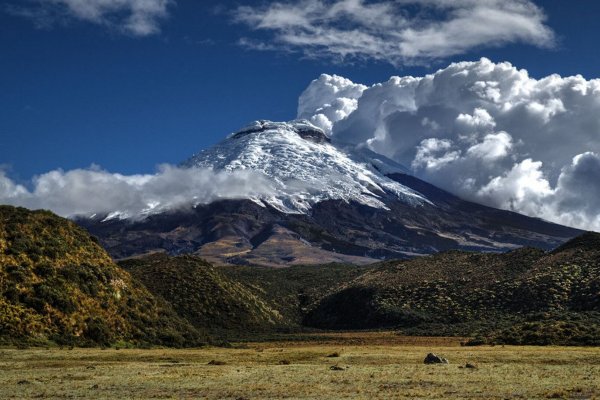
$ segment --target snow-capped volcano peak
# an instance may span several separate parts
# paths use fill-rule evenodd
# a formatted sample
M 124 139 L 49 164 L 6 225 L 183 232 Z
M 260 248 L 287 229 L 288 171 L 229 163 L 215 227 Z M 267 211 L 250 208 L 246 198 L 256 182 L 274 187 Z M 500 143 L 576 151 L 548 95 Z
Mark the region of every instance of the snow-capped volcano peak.
M 218 171 L 252 170 L 265 174 L 274 185 L 274 194 L 251 199 L 262 204 L 266 203 L 282 211 L 289 213 L 304 213 L 313 205 L 321 201 L 335 199 L 354 201 L 373 207 L 386 209 L 385 201 L 391 196 L 411 204 L 417 205 L 427 201 L 422 195 L 388 178 L 384 173 L 406 172 L 401 166 L 386 158 L 364 150 L 360 151 L 344 149 L 333 145 L 324 131 L 305 120 L 296 120 L 288 122 L 276 122 L 261 120 L 252 123 L 240 130 L 231 134 L 222 142 L 193 156 L 182 165 L 189 167 L 209 168 Z

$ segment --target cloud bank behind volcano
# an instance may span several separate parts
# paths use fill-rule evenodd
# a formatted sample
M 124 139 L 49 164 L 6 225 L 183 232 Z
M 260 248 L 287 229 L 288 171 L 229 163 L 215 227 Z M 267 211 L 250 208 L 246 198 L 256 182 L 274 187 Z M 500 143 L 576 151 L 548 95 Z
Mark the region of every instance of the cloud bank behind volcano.
M 466 199 L 547 219 L 551 221 L 586 229 L 600 230 L 600 204 L 597 200 L 600 190 L 600 79 L 587 80 L 580 75 L 568 77 L 553 75 L 540 79 L 531 78 L 526 70 L 518 69 L 509 63 L 494 63 L 484 58 L 476 62 L 459 62 L 424 77 L 395 76 L 384 82 L 368 87 L 338 76 L 323 75 L 311 83 L 299 98 L 298 117 L 308 119 L 330 133 L 334 141 L 367 147 L 409 167 L 415 175 Z

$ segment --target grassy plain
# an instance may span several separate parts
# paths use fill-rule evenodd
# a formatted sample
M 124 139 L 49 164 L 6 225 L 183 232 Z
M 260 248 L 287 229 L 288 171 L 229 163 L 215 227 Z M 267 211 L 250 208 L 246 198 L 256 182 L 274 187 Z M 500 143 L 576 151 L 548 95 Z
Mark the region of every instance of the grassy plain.
M 352 398 L 387 399 L 417 398 L 504 399 L 568 398 L 581 399 L 600 398 L 600 347 L 551 347 L 501 346 L 462 347 L 458 338 L 401 337 L 390 332 L 368 333 L 318 334 L 300 341 L 283 341 L 237 344 L 230 348 L 172 349 L 24 349 L 0 349 L 0 398 L 98 398 L 143 399 L 157 398 L 192 399 L 201 398 L 218 399 L 297 398 L 326 399 Z M 428 352 L 435 352 L 449 359 L 449 365 L 423 365 L 423 359 Z M 467 362 L 475 364 L 477 369 L 463 368 Z M 336 364 L 341 370 L 329 369 Z

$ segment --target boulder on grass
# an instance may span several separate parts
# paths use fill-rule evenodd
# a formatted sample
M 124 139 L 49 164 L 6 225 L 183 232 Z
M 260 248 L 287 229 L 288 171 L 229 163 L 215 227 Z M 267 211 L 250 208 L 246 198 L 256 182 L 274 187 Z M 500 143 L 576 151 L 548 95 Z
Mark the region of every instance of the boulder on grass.
M 449 363 L 447 359 L 437 355 L 433 353 L 428 353 L 424 360 L 424 364 L 447 364 Z

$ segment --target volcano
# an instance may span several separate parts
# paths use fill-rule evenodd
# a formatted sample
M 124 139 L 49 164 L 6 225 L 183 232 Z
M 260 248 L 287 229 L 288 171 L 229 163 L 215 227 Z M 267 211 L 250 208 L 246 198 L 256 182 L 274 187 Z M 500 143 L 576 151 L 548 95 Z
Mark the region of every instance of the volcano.
M 221 199 L 208 204 L 197 204 L 190 198 L 189 207 L 131 218 L 119 218 L 118 210 L 111 214 L 76 220 L 95 235 L 114 258 L 119 259 L 156 252 L 165 252 L 173 255 L 187 253 L 199 255 L 213 262 L 231 264 L 252 264 L 276 266 L 336 262 L 364 264 L 387 258 L 406 258 L 455 249 L 489 252 L 502 252 L 525 246 L 551 249 L 582 233 L 581 231 L 503 210 L 495 209 L 464 200 L 415 177 L 403 166 L 366 148 L 357 148 L 334 142 L 319 128 L 304 119 L 278 123 L 261 119 L 231 134 L 219 144 L 195 154 L 180 165 L 184 168 L 196 168 L 230 172 L 246 170 L 261 173 L 272 186 L 267 193 L 240 199 Z

